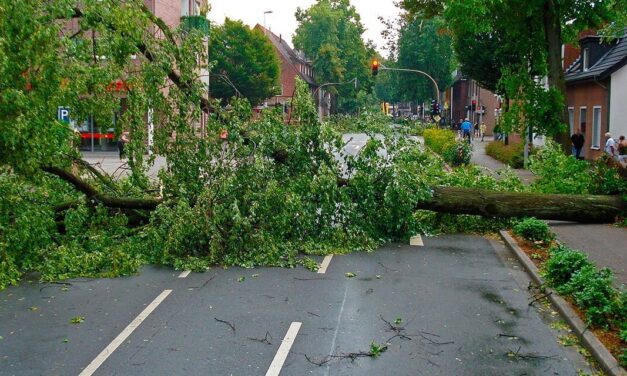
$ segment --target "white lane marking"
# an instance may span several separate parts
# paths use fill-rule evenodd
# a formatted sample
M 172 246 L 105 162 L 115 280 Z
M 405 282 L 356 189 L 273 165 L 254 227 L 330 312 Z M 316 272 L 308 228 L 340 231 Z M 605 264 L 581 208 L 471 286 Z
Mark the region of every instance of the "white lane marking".
M 179 278 L 185 278 L 192 272 L 188 270 L 187 271 L 183 271 L 178 277 Z
M 278 376 L 287 357 L 295 339 L 299 331 L 302 324 L 301 322 L 292 322 L 273 360 L 265 376 Z
M 331 347 L 329 351 L 329 356 L 333 355 L 335 348 L 338 334 L 344 309 L 348 291 L 348 284 L 345 289 L 345 293 L 344 294 L 343 299 L 340 310 L 338 315 L 337 322 L 332 342 Z M 330 370 L 330 362 L 327 362 L 326 366 L 325 375 L 329 376 Z
M 122 343 L 131 335 L 134 330 L 138 328 L 141 323 L 159 306 L 172 291 L 173 290 L 164 290 L 161 294 L 154 299 L 119 335 L 81 372 L 78 376 L 91 376 Z
M 410 245 L 413 246 L 424 246 L 424 244 L 421 236 L 420 235 L 416 235 L 416 236 L 411 237 L 410 241 Z
M 327 255 L 323 260 L 317 272 L 319 274 L 325 274 L 330 263 L 332 259 L 333 255 Z

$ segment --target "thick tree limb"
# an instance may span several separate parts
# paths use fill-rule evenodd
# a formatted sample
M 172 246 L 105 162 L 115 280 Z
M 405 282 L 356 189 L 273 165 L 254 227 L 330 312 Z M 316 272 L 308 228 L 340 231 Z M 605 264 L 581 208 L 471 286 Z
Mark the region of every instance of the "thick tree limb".
M 569 221 L 585 223 L 609 223 L 614 222 L 616 217 L 625 211 L 625 203 L 620 196 L 566 195 L 525 193 L 497 192 L 466 188 L 450 187 L 439 187 L 434 189 L 434 194 L 432 198 L 417 205 L 415 209 L 421 209 L 453 214 L 467 214 L 491 217 L 513 218 L 518 217 L 534 217 L 540 219 Z
M 111 197 L 100 193 L 93 187 L 79 177 L 61 168 L 52 166 L 45 166 L 41 169 L 46 172 L 54 175 L 69 183 L 79 191 L 84 194 L 90 199 L 98 202 L 107 207 L 125 209 L 150 210 L 155 210 L 158 205 L 162 203 L 162 199 L 148 199 L 126 198 Z

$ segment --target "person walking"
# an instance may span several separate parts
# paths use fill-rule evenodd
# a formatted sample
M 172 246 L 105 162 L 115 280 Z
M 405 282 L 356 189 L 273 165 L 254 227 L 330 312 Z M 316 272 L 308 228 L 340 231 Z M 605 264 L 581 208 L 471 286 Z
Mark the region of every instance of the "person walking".
M 627 141 L 623 135 L 622 134 L 619 138 L 618 147 L 617 145 L 618 153 L 618 161 L 621 162 L 627 162 Z
M 585 142 L 585 138 L 583 134 L 581 134 L 580 128 L 576 128 L 575 133 L 571 136 L 572 148 L 572 154 L 576 159 L 580 160 L 581 159 L 585 159 L 581 156 L 581 152 L 583 148 Z
M 483 122 L 481 122 L 480 126 L 480 130 L 481 142 L 484 142 L 484 139 L 486 131 L 486 124 Z
M 129 132 L 125 131 L 123 131 L 117 143 L 118 148 L 119 152 L 119 159 L 121 160 L 125 158 L 125 151 L 124 153 L 125 146 L 130 140 Z
M 472 123 L 470 122 L 468 118 L 466 118 L 462 124 L 461 129 L 463 133 L 463 139 L 468 138 L 468 144 L 472 143 L 471 139 L 473 127 Z
M 606 139 L 605 149 L 604 149 L 606 154 L 610 156 L 611 158 L 616 159 L 617 151 L 617 147 L 616 142 L 612 137 L 611 133 L 607 132 L 605 135 Z

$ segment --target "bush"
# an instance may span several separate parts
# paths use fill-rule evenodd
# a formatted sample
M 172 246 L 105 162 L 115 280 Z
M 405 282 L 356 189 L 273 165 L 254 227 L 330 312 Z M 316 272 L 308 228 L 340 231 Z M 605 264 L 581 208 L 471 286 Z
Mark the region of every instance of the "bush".
M 520 143 L 511 143 L 507 145 L 500 141 L 494 141 L 487 144 L 486 147 L 486 154 L 501 162 L 506 164 L 513 168 L 524 168 L 524 144 Z
M 532 187 L 535 191 L 543 193 L 572 194 L 623 194 L 627 192 L 627 179 L 622 178 L 619 170 L 602 158 L 598 161 L 590 162 L 576 159 L 563 153 L 560 146 L 552 141 L 548 143 L 530 159 L 530 169 L 537 178 Z
M 425 129 L 424 133 L 424 137 L 425 145 L 431 149 L 435 153 L 442 155 L 448 150 L 455 147 L 456 141 L 456 137 L 455 132 L 448 130 L 433 128 L 431 129 Z
M 433 128 L 431 129 L 425 129 L 424 134 L 425 145 L 438 154 L 448 163 L 453 166 L 469 165 L 472 155 L 472 146 L 464 141 L 457 142 L 456 139 L 455 132 L 447 129 L 441 129 Z
M 558 289 L 561 294 L 572 294 L 577 305 L 581 308 L 586 309 L 586 318 L 591 325 L 608 326 L 608 318 L 612 316 L 614 307 L 612 303 L 616 297 L 617 293 L 612 286 L 613 276 L 612 272 L 608 269 L 597 270 L 595 266 L 591 265 L 586 265 L 573 275 L 569 282 Z
M 545 276 L 549 285 L 553 287 L 559 288 L 569 282 L 575 273 L 576 273 L 585 267 L 591 265 L 586 255 L 582 253 L 560 245 L 549 250 L 550 256 L 549 260 L 545 264 Z
M 550 230 L 548 225 L 544 222 L 533 218 L 527 218 L 520 221 L 515 225 L 513 229 L 514 233 L 522 237 L 527 240 L 532 241 L 540 241 L 547 242 L 551 240 L 553 236 Z

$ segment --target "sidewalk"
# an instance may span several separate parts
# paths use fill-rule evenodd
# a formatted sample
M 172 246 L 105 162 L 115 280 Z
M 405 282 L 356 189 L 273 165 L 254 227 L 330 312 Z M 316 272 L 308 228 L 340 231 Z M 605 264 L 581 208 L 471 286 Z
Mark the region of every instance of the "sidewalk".
M 548 221 L 549 225 L 560 241 L 571 248 L 584 251 L 599 268 L 607 267 L 615 271 L 617 283 L 627 285 L 627 229 L 616 227 L 610 224 L 583 224 L 568 222 Z M 477 139 L 473 143 L 473 156 L 471 160 L 474 164 L 495 170 L 504 169 L 506 165 L 485 154 L 485 147 L 492 139 L 486 138 L 484 143 Z M 514 169 L 523 182 L 528 183 L 532 182 L 534 178 L 533 174 L 528 170 Z
M 102 170 L 115 178 L 123 177 L 128 175 L 129 171 L 127 160 L 128 159 L 120 160 L 119 157 L 117 150 L 116 152 L 82 152 L 83 160 Z M 165 167 L 166 163 L 165 158 L 157 156 L 153 165 L 149 169 L 147 173 L 148 177 L 152 179 L 156 179 L 159 171 L 160 170 Z M 144 159 L 148 159 L 147 154 Z

